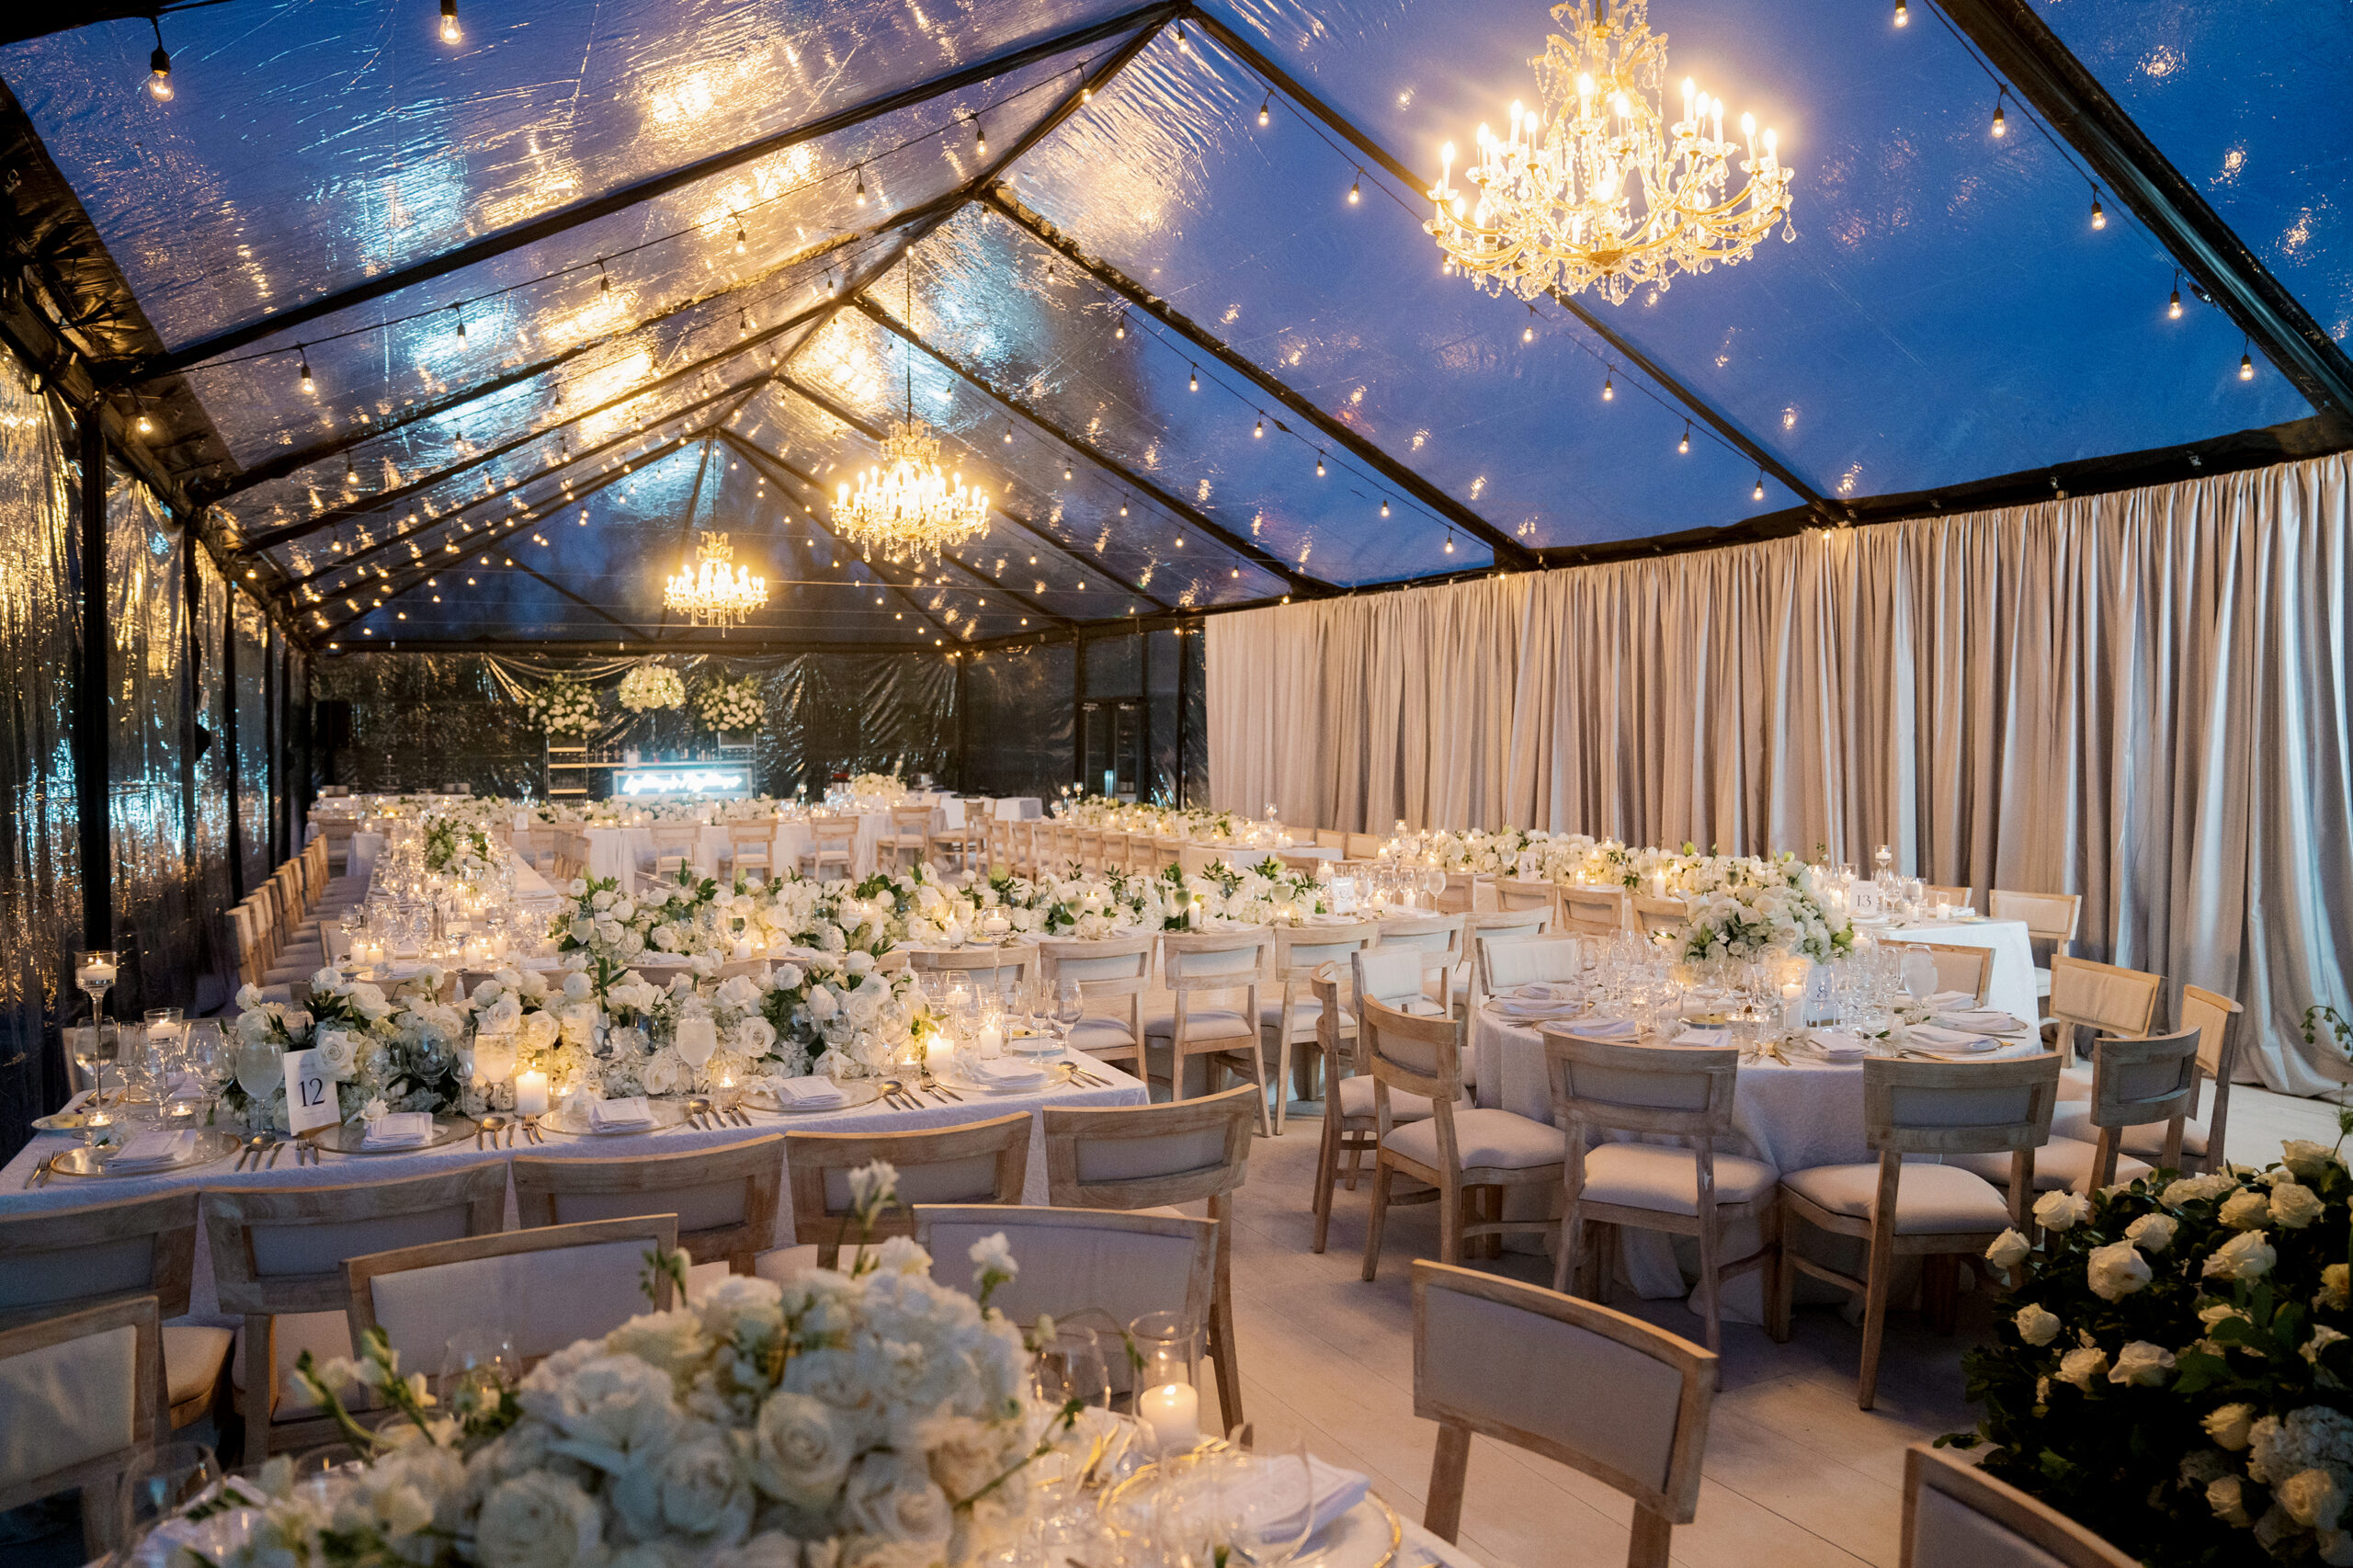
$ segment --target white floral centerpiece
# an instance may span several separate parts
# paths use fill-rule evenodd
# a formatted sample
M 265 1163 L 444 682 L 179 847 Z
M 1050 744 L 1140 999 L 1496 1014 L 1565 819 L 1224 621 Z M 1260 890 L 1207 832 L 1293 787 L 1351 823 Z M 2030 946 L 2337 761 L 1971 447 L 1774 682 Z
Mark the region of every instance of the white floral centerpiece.
M 677 709 L 686 703 L 686 692 L 682 678 L 676 669 L 658 664 L 641 664 L 629 670 L 619 685 L 617 697 L 620 706 L 632 712 Z
M 426 870 L 471 881 L 483 879 L 503 859 L 485 827 L 449 815 L 431 819 L 426 824 L 422 859 Z
M 1855 932 L 1846 914 L 1832 909 L 1821 896 L 1811 867 L 1787 854 L 1772 861 L 1750 857 L 1700 856 L 1681 869 L 1679 890 L 1689 912 L 1679 939 L 1682 956 L 1690 960 L 1756 959 L 1772 950 L 1826 961 L 1852 950 Z
M 593 688 L 567 676 L 559 676 L 527 695 L 525 708 L 533 722 L 551 735 L 587 735 L 596 728 L 600 717 L 600 699 Z
M 221 1110 L 254 1130 L 286 1131 L 289 1120 L 282 1060 L 284 1052 L 316 1048 L 324 1074 L 335 1084 L 339 1118 L 345 1121 L 371 1120 L 392 1111 L 440 1112 L 460 1108 L 468 1085 L 460 1063 L 465 1021 L 458 1011 L 437 1001 L 443 971 L 427 965 L 389 996 L 372 983 L 349 981 L 331 966 L 313 974 L 308 1010 L 264 1000 L 256 987 L 245 986 L 235 996 L 234 1076 L 222 1089 Z
M 759 677 L 754 676 L 733 681 L 715 678 L 703 687 L 696 699 L 695 712 L 705 726 L 716 732 L 758 730 L 767 713 Z
M 1438 868 L 1452 872 L 1511 875 L 1517 868 L 1519 857 L 1529 842 L 1529 835 L 1515 828 L 1495 830 L 1471 830 L 1463 833 L 1443 832 L 1431 835 L 1425 850 Z
M 219 1568 L 926 1568 L 968 1562 L 1008 1541 L 1028 1503 L 1027 1466 L 1072 1430 L 1079 1405 L 1041 1406 L 1029 1390 L 1029 1343 L 987 1299 L 1018 1270 L 1000 1234 L 972 1247 L 974 1295 L 933 1282 L 931 1258 L 904 1237 L 866 1247 L 872 1219 L 892 1197 L 893 1172 L 880 1164 L 851 1175 L 859 1242 L 847 1272 L 814 1271 L 788 1286 L 733 1276 L 691 1305 L 655 1311 L 551 1356 L 512 1388 L 468 1384 L 444 1410 L 377 1333 L 354 1361 L 300 1358 L 297 1370 L 367 1460 L 363 1467 L 298 1483 L 282 1458 L 223 1501 L 258 1511 Z M 394 1414 L 378 1433 L 364 1432 L 345 1412 L 340 1391 L 362 1385 Z M 649 1256 L 648 1291 L 658 1308 L 684 1277 L 681 1257 Z
M 551 1087 L 563 1088 L 592 1080 L 594 1031 L 599 1011 L 594 981 L 583 969 L 561 974 L 552 982 L 540 971 L 507 967 L 494 971 L 459 1003 L 471 1026 L 466 1064 L 470 1076 L 484 1082 L 467 1090 L 467 1115 L 514 1109 L 514 1074 L 520 1070 L 546 1073 Z
M 904 798 L 908 791 L 904 781 L 896 773 L 864 771 L 852 776 L 846 786 L 848 793 L 858 800 L 875 800 L 889 803 L 895 803 Z
M 2060 1508 L 2140 1561 L 2164 1565 L 2267 1562 L 2353 1564 L 2353 1294 L 2347 1290 L 2353 1183 L 2338 1148 L 2294 1140 L 2268 1169 L 2237 1166 L 2182 1179 L 2168 1172 L 2096 1194 L 2046 1193 L 2034 1211 L 2047 1236 L 2040 1248 L 2008 1231 L 1989 1249 L 1988 1260 L 2016 1279 L 1992 1343 L 1966 1353 L 1970 1395 L 1985 1412 L 1977 1431 L 1943 1439 L 1965 1447 L 1991 1443 L 1984 1468 Z

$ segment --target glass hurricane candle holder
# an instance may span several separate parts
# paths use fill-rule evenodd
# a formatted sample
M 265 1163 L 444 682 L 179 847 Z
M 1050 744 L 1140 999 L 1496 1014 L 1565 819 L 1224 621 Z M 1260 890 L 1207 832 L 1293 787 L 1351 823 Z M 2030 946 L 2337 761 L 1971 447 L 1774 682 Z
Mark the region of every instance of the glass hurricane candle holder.
M 81 951 L 77 953 L 74 973 L 76 987 L 91 999 L 93 1021 L 104 1017 L 104 998 L 114 986 L 119 976 L 119 956 L 114 949 Z
M 1156 1312 L 1134 1319 L 1129 1330 L 1134 1354 L 1142 1361 L 1136 1374 L 1135 1413 L 1160 1453 L 1166 1454 L 1187 1452 L 1200 1441 L 1198 1375 L 1199 1333 L 1180 1312 Z

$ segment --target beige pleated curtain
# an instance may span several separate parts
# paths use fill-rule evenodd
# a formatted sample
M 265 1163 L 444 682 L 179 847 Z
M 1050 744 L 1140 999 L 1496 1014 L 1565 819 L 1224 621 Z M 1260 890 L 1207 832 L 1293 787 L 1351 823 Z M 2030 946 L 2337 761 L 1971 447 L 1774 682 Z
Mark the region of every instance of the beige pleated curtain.
M 1211 619 L 1206 653 L 1212 802 L 1326 827 L 1528 826 L 1742 851 L 1829 849 L 1859 864 L 1888 842 L 1904 869 L 1939 882 L 2083 893 L 2079 952 L 2207 986 L 2246 1004 L 2248 1067 L 2272 1088 L 2315 1094 L 2349 1075 L 2334 1049 L 2302 1040 L 2304 1006 L 2353 1001 L 2353 712 L 2347 663 L 2353 625 L 2353 462 L 2342 455 L 2153 489 L 1827 532 L 1700 553 L 1286 606 Z

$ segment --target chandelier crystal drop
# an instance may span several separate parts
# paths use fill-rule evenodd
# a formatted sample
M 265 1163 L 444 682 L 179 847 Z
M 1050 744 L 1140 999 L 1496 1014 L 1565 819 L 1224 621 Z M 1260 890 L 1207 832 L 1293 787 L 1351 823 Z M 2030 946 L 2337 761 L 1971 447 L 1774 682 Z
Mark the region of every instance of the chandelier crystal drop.
M 989 504 L 986 493 L 942 472 L 938 460 L 942 442 L 926 426 L 910 415 L 882 444 L 882 463 L 858 473 L 855 492 L 847 483 L 839 486 L 834 514 L 836 532 L 858 550 L 893 562 L 937 557 L 987 532 Z
M 1552 35 L 1545 54 L 1534 60 L 1540 106 L 1531 112 L 1515 101 L 1507 135 L 1479 127 L 1477 156 L 1463 170 L 1470 189 L 1453 184 L 1454 144 L 1446 143 L 1433 220 L 1425 224 L 1453 269 L 1499 296 L 1507 289 L 1530 301 L 1553 287 L 1572 295 L 1591 287 L 1617 304 L 1645 285 L 1665 291 L 1677 271 L 1700 273 L 1746 258 L 1779 222 L 1787 226 L 1791 173 L 1776 159 L 1776 135 L 1744 114 L 1728 142 L 1722 102 L 1682 82 L 1682 117 L 1669 122 L 1665 91 L 1666 39 L 1647 29 L 1646 0 L 1568 0 L 1552 12 L 1566 33 Z M 1731 164 L 1743 153 L 1744 187 L 1731 190 Z
M 732 547 L 726 533 L 705 533 L 699 539 L 697 560 L 666 580 L 665 608 L 688 618 L 694 626 L 717 626 L 723 632 L 766 604 L 768 587 L 764 578 L 753 575 L 747 566 L 733 565 Z

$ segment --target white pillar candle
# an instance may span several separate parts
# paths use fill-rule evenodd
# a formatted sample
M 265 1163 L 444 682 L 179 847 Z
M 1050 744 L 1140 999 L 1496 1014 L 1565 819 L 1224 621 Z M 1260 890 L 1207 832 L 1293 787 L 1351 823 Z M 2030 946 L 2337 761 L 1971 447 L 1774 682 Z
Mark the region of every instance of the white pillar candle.
M 1952 907 L 1949 900 L 1938 900 L 1935 907 L 1935 916 L 1939 921 L 1950 919 L 1952 915 Z
M 517 1074 L 515 1080 L 517 1114 L 529 1117 L 546 1115 L 549 1106 L 549 1080 L 544 1071 L 528 1070 Z
M 995 1022 L 984 1022 L 977 1032 L 975 1043 L 977 1054 L 983 1059 L 991 1059 L 1001 1055 L 1004 1044 L 1004 1037 L 1001 1029 Z
M 1136 1399 L 1136 1415 L 1152 1430 L 1157 1449 L 1163 1453 L 1185 1451 L 1199 1442 L 1198 1391 L 1186 1384 L 1172 1383 L 1144 1391 Z
M 93 963 L 82 967 L 75 971 L 78 984 L 85 988 L 110 987 L 116 980 L 118 971 L 115 965 L 104 963 Z
M 1792 1029 L 1799 1028 L 1802 1021 L 1804 987 L 1802 983 L 1793 982 L 1782 985 L 1780 989 L 1784 1027 Z
M 1665 874 L 1662 869 L 1652 873 L 1652 896 L 1661 898 L 1665 897 L 1666 889 Z

